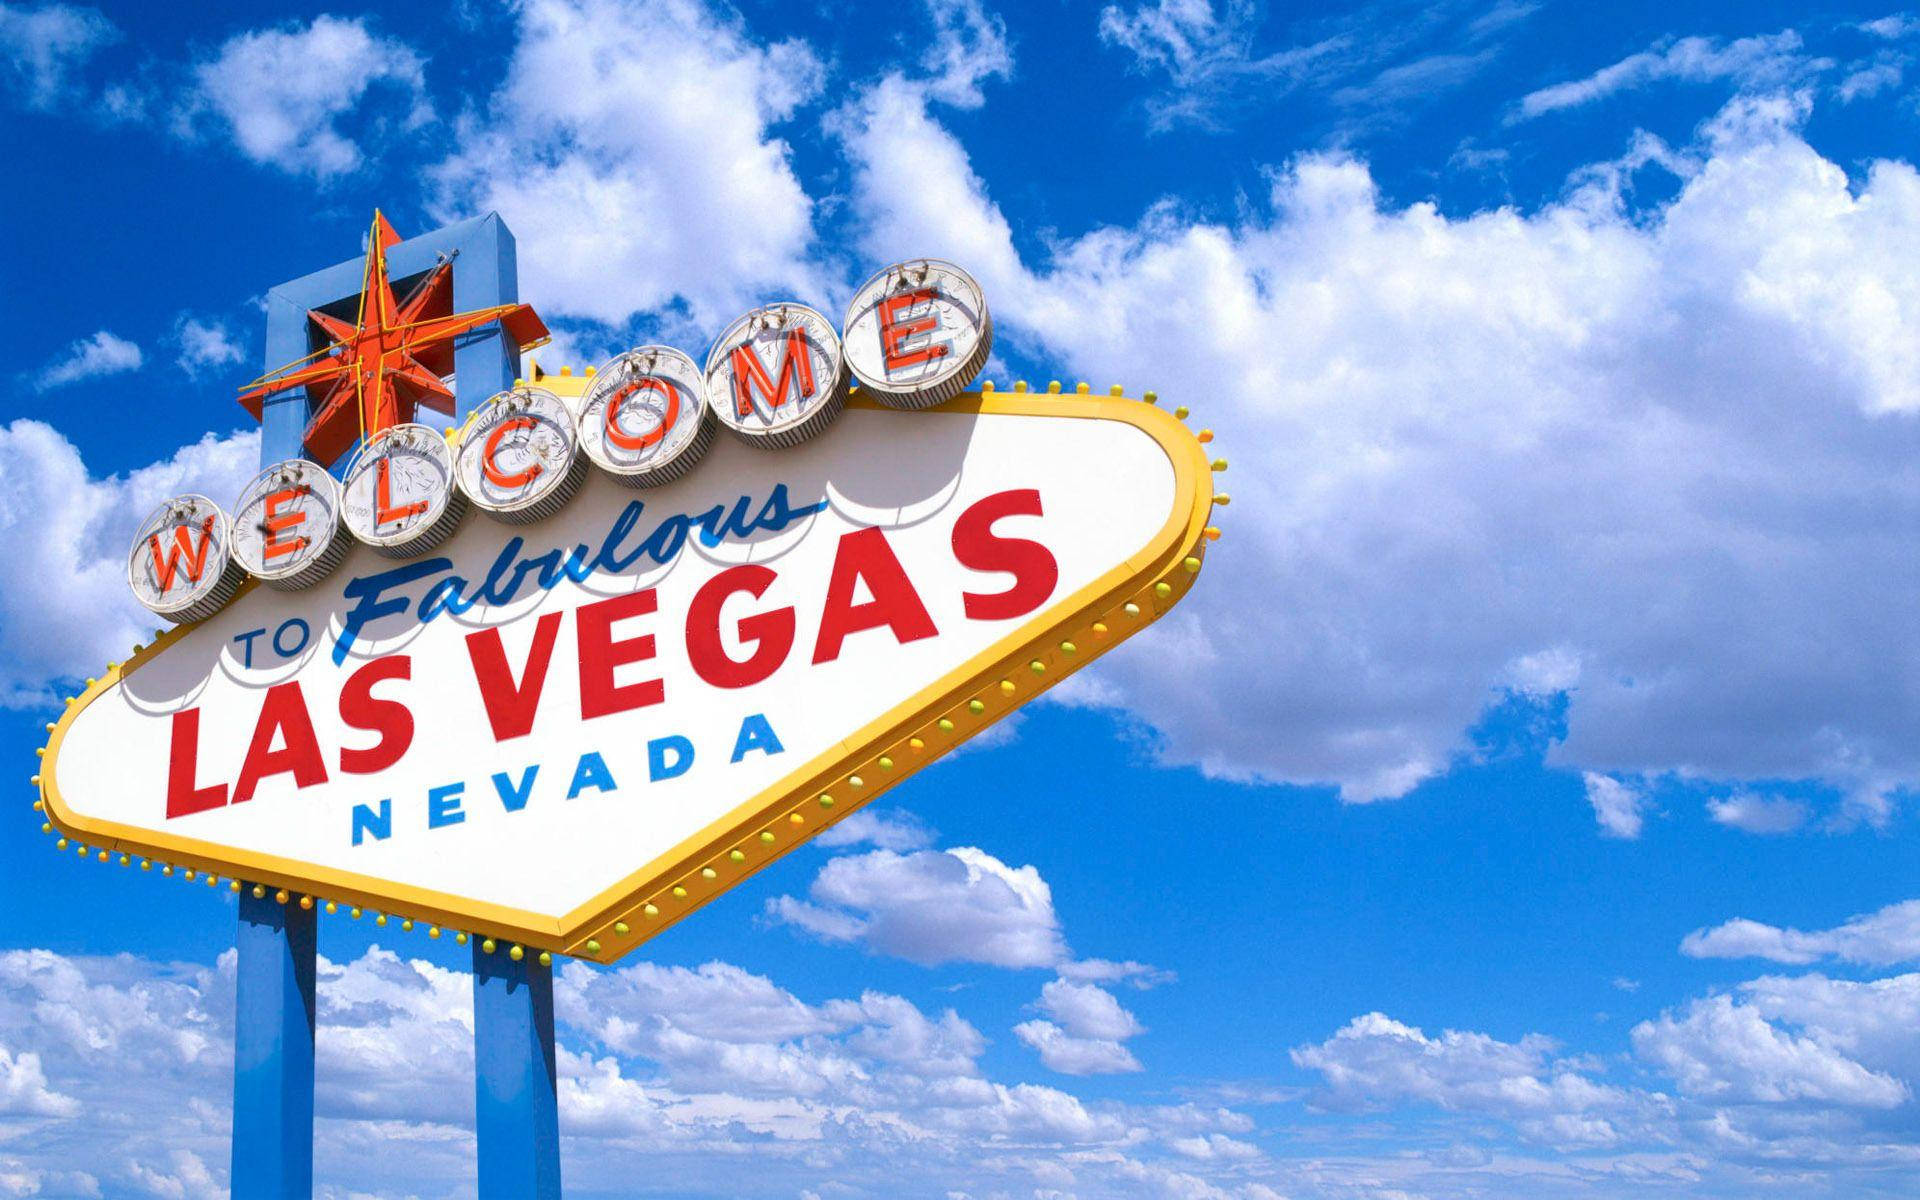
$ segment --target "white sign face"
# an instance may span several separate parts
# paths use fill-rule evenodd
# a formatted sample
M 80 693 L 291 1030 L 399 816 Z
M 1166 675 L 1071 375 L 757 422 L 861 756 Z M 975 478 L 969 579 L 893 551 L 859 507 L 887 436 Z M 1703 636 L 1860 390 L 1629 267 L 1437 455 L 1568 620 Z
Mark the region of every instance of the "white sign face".
M 42 768 L 49 817 L 73 837 L 585 956 L 611 960 L 632 947 L 644 922 L 666 925 L 1001 716 L 1171 606 L 1197 569 L 1211 485 L 1199 444 L 1169 415 L 1132 401 L 1022 395 L 915 413 L 851 404 L 833 436 L 775 455 L 723 438 L 697 472 L 640 496 L 594 471 L 563 511 L 536 527 L 470 520 L 431 554 L 397 563 L 358 545 L 326 585 L 291 594 L 256 589 L 103 679 L 60 725 Z M 388 507 L 432 496 L 396 473 Z
M 232 560 L 230 533 L 226 517 L 214 502 L 203 496 L 187 494 L 164 501 L 139 528 L 129 554 L 128 577 L 136 598 L 153 612 L 176 622 L 199 620 L 219 610 L 233 596 L 245 574 Z
M 387 557 L 413 557 L 427 552 L 454 532 L 465 512 L 468 498 L 454 485 L 454 462 L 442 433 L 421 424 L 399 424 L 372 435 L 357 454 L 345 477 L 343 505 L 346 525 L 357 539 Z
M 647 346 L 619 355 L 600 368 L 585 394 L 580 411 L 580 439 L 590 459 L 619 483 L 636 487 L 658 486 L 679 477 L 693 467 L 711 446 L 715 421 L 708 409 L 703 378 L 698 366 L 683 352 L 667 346 Z
M 338 484 L 326 470 L 303 458 L 278 463 L 258 475 L 242 493 L 233 518 L 234 555 L 241 567 L 270 586 L 284 590 L 297 590 L 311 586 L 330 573 L 344 557 L 352 541 L 341 528 L 341 496 Z
M 464 432 L 456 462 L 456 476 L 460 488 L 483 513 L 510 524 L 538 521 L 560 510 L 578 488 L 587 466 L 578 446 L 573 417 L 561 400 L 546 390 L 524 387 L 498 394 L 478 410 Z
M 713 345 L 704 370 L 710 408 L 725 427 L 747 441 L 778 449 L 795 445 L 819 434 L 838 417 L 846 400 L 848 375 L 839 337 L 823 315 L 798 303 L 779 303 L 759 307 L 733 322 Z
M 992 348 L 992 324 L 981 288 L 962 268 L 940 260 L 919 260 L 893 265 L 869 279 L 855 294 L 846 317 L 843 342 L 850 368 L 865 389 L 882 402 L 897 407 L 930 407 L 956 395 L 984 368 Z

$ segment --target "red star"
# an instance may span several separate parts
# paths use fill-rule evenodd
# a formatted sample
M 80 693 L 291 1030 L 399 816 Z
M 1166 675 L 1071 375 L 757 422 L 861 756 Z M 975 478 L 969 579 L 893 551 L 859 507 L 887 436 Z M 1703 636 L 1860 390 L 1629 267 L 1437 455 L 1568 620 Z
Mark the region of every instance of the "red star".
M 528 304 L 507 304 L 465 313 L 452 313 L 452 263 L 444 260 L 402 300 L 397 298 L 387 274 L 386 253 L 401 238 L 377 210 L 369 239 L 357 320 L 351 324 L 318 310 L 309 310 L 309 318 L 333 340 L 329 347 L 269 373 L 243 391 L 238 399 L 258 421 L 266 397 L 292 388 L 308 387 L 321 397 L 302 438 L 309 458 L 330 466 L 360 438 L 396 424 L 412 421 L 420 404 L 447 415 L 454 411 L 454 396 L 441 379 L 453 371 L 453 339 L 496 320 L 521 351 L 546 342 L 549 330 Z

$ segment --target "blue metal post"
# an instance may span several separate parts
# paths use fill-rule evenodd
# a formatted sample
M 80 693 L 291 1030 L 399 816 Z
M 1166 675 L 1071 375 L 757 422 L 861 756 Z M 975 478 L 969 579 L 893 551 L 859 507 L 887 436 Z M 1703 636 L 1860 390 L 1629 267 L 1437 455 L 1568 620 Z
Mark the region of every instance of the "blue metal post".
M 531 954 L 515 962 L 504 945 L 489 954 L 476 938 L 473 949 L 477 1141 L 479 1200 L 559 1200 L 561 1195 L 551 966 L 541 966 Z
M 491 213 L 468 226 L 455 227 L 465 231 L 454 266 L 452 304 L 455 312 L 473 311 L 518 301 L 516 247 L 512 234 L 498 216 Z M 463 335 L 455 341 L 456 415 L 462 420 L 498 392 L 510 389 L 519 370 L 519 351 L 496 322 Z
M 264 401 L 262 413 L 261 463 L 263 469 L 275 463 L 303 456 L 303 436 L 310 417 L 306 389 L 300 388 L 274 394 Z M 308 331 L 308 308 L 280 287 L 268 292 L 267 303 L 266 370 L 272 371 L 301 360 L 311 352 Z
M 231 1192 L 235 1200 L 291 1200 L 312 1195 L 316 936 L 316 910 L 277 902 L 272 895 L 256 899 L 249 888 L 241 891 L 237 940 L 237 986 Z

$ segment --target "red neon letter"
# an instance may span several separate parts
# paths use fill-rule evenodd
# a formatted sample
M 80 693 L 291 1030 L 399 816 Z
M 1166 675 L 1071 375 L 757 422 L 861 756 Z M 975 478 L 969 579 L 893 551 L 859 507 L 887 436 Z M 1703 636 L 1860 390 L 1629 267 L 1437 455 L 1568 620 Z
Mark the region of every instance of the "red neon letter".
M 235 805 L 251 799 L 258 784 L 263 778 L 282 773 L 293 773 L 296 788 L 304 788 L 326 781 L 327 775 L 304 697 L 297 680 L 269 688 L 231 800 Z M 277 750 L 271 748 L 277 737 L 284 739 L 284 746 Z
M 276 511 L 282 506 L 305 494 L 308 490 L 304 485 L 272 493 L 265 498 L 263 529 L 265 535 L 263 558 L 269 560 L 297 552 L 307 546 L 309 540 L 302 535 L 284 539 L 278 536 L 284 531 L 307 520 L 303 512 L 283 513 Z
M 815 664 L 831 661 L 839 657 L 844 639 L 851 633 L 887 625 L 900 644 L 935 635 L 938 630 L 880 528 L 865 528 L 843 535 L 838 545 L 813 658 Z M 864 580 L 874 599 L 860 604 L 853 603 L 856 585 Z
M 208 516 L 202 524 L 198 548 L 191 547 L 188 527 L 183 525 L 174 527 L 174 543 L 163 556 L 157 533 L 150 536 L 150 548 L 160 592 L 165 593 L 170 587 L 181 559 L 185 557 L 189 582 L 197 583 L 204 569 L 214 517 Z
M 342 720 L 352 728 L 379 733 L 379 741 L 368 749 L 341 748 L 340 768 L 343 772 L 366 774 L 382 770 L 398 761 L 410 746 L 414 733 L 414 722 L 409 709 L 399 701 L 374 697 L 370 690 L 375 683 L 388 679 L 410 679 L 410 657 L 403 655 L 394 655 L 370 661 L 355 671 L 344 684 L 339 700 L 339 712 Z
M 378 461 L 376 467 L 376 500 L 375 527 L 402 520 L 426 511 L 430 504 L 426 499 L 396 508 L 392 505 L 390 490 L 390 459 L 383 455 Z
M 932 361 L 949 354 L 949 346 L 944 342 L 928 344 L 915 350 L 906 351 L 902 348 L 908 340 L 937 329 L 940 323 L 936 314 L 928 312 L 916 317 L 902 319 L 907 310 L 923 304 L 930 304 L 938 294 L 934 288 L 925 288 L 893 294 L 881 302 L 879 331 L 886 370 L 890 372 L 903 367 Z
M 741 688 L 766 680 L 784 661 L 793 646 L 795 631 L 794 609 L 787 607 L 742 617 L 737 626 L 741 640 L 755 647 L 744 661 L 733 660 L 726 652 L 720 636 L 721 611 L 727 599 L 743 591 L 758 599 L 777 578 L 775 571 L 759 564 L 730 567 L 699 588 L 688 609 L 686 640 L 690 663 L 698 676 L 713 687 Z
M 1005 516 L 1043 516 L 1041 501 L 1036 489 L 1002 491 L 975 502 L 956 521 L 952 536 L 952 548 L 958 562 L 974 571 L 1007 573 L 1015 578 L 1011 586 L 999 593 L 963 592 L 964 613 L 971 620 L 998 620 L 1013 618 L 1032 612 L 1049 598 L 1059 578 L 1056 557 L 1044 545 L 1031 540 L 998 536 L 991 531 L 994 523 Z
M 651 614 L 657 610 L 657 596 L 651 588 L 587 605 L 576 610 L 581 717 L 587 719 L 660 703 L 664 700 L 664 683 L 658 678 L 618 686 L 614 682 L 615 668 L 654 657 L 656 641 L 651 633 L 614 641 L 611 626 L 620 620 Z
M 176 711 L 173 717 L 169 763 L 166 817 L 170 819 L 222 806 L 227 803 L 227 789 L 224 783 L 199 788 L 195 784 L 200 713 L 198 707 Z
M 679 403 L 678 391 L 671 384 L 653 377 L 643 377 L 622 387 L 608 402 L 604 410 L 605 437 L 616 447 L 630 451 L 637 451 L 657 443 L 664 437 L 677 418 Z M 630 435 L 621 430 L 617 418 L 625 400 L 642 390 L 653 390 L 664 394 L 666 406 L 657 428 L 640 435 Z
M 532 417 L 522 416 L 508 419 L 496 426 L 487 438 L 482 457 L 482 469 L 486 479 L 498 487 L 510 489 L 521 487 L 535 479 L 542 473 L 543 467 L 536 462 L 519 472 L 510 474 L 500 471 L 494 464 L 494 458 L 501 440 L 513 430 L 534 428 L 537 423 Z
M 789 331 L 782 346 L 777 382 L 770 379 L 765 367 L 750 344 L 744 343 L 733 348 L 731 358 L 737 414 L 743 418 L 754 412 L 748 385 L 758 389 L 766 399 L 770 408 L 778 408 L 785 404 L 790 382 L 797 384 L 798 398 L 810 397 L 816 389 L 805 338 L 801 330 L 796 328 Z
M 501 634 L 498 628 L 489 628 L 467 635 L 465 640 L 479 690 L 496 742 L 523 736 L 532 728 L 561 619 L 560 612 L 548 612 L 538 618 L 524 673 L 516 685 L 507 662 Z

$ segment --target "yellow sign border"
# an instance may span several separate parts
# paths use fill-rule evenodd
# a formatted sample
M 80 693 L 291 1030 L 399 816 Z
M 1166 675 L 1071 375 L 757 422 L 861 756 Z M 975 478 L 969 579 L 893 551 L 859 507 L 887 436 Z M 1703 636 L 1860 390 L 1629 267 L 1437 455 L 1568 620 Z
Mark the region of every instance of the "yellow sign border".
M 985 391 L 965 393 L 927 411 L 1122 421 L 1150 435 L 1168 456 L 1175 474 L 1174 510 L 1146 548 L 1065 599 L 1051 604 L 998 642 L 694 835 L 559 919 L 271 855 L 226 849 L 202 841 L 74 815 L 63 802 L 57 784 L 58 755 L 67 729 L 94 699 L 187 633 L 192 625 L 178 626 L 108 670 L 71 701 L 51 732 L 38 778 L 46 823 L 87 852 L 134 855 L 259 885 L 609 964 L 870 801 L 1162 615 L 1186 593 L 1204 557 L 1213 497 L 1209 464 L 1199 441 L 1178 419 L 1153 405 L 1121 397 Z M 544 377 L 536 386 L 568 392 L 584 385 L 585 377 Z M 882 409 L 854 392 L 849 408 Z

